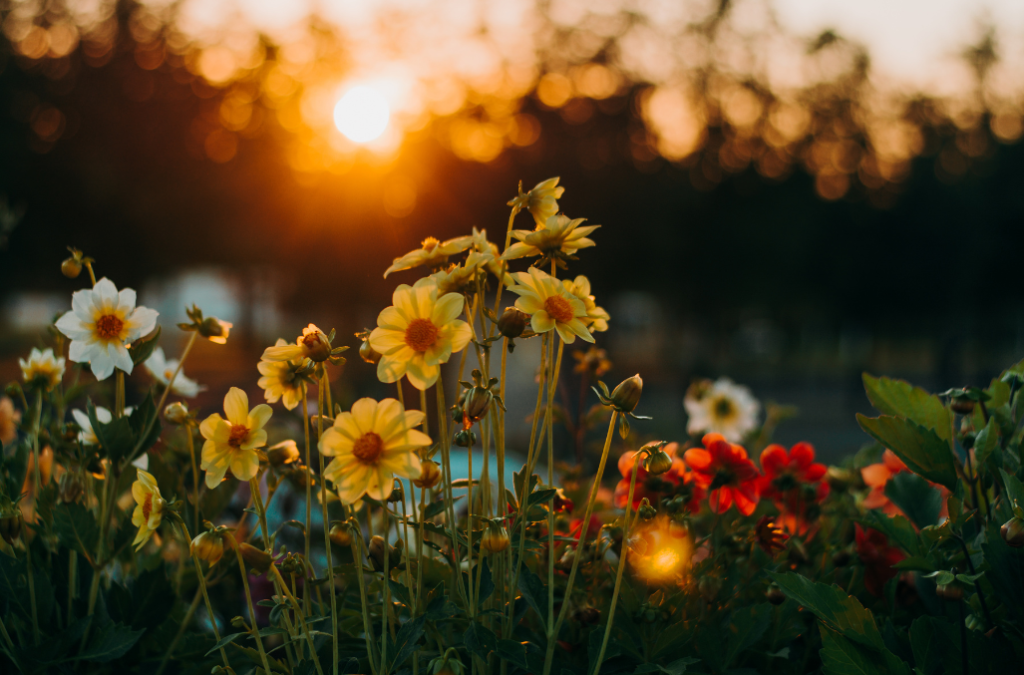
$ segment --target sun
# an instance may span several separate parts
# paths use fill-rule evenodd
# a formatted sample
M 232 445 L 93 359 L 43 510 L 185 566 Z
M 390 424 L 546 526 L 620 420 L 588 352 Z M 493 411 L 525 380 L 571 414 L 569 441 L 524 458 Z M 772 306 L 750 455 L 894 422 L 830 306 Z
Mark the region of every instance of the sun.
M 381 136 L 387 128 L 390 118 L 390 110 L 387 100 L 379 91 L 364 85 L 358 85 L 348 90 L 337 103 L 334 110 L 334 122 L 339 131 L 352 141 L 358 143 L 367 143 Z

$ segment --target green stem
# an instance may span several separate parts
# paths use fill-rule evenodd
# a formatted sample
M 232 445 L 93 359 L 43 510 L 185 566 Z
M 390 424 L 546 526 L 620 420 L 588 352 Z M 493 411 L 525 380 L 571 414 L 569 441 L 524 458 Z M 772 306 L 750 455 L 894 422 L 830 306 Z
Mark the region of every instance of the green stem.
M 382 497 L 381 502 L 384 521 L 383 533 L 384 547 L 384 568 L 382 574 L 382 587 L 383 599 L 382 608 L 381 663 L 380 671 L 381 675 L 387 675 L 390 669 L 387 662 L 388 626 L 391 613 L 390 586 L 390 550 L 391 546 L 389 542 L 390 516 L 387 500 L 383 498 L 383 483 L 382 476 L 378 467 L 378 484 L 380 488 Z
M 114 419 L 118 419 L 124 416 L 125 398 L 124 371 L 116 368 L 115 375 L 115 402 L 113 414 Z
M 236 544 L 232 542 L 239 568 L 250 615 L 251 623 L 251 633 L 255 638 L 257 645 L 259 654 L 265 671 L 269 675 L 273 672 L 270 667 L 262 642 L 257 623 L 255 611 L 247 578 L 248 574 L 244 564 L 242 556 Z
M 273 553 L 273 545 L 267 524 L 265 510 L 262 499 L 259 476 L 249 479 L 249 484 L 252 496 L 254 507 L 256 509 L 259 523 L 261 530 L 265 551 L 271 554 Z
M 73 601 L 77 596 L 77 572 L 78 554 L 76 549 L 69 549 L 69 556 L 68 579 L 67 622 L 68 627 L 72 623 L 73 611 Z
M 461 571 L 461 558 L 451 485 L 452 479 L 450 456 L 450 437 L 447 424 L 447 414 L 442 377 L 439 373 L 435 388 L 439 421 L 440 432 L 442 439 L 441 449 L 442 453 L 443 481 L 446 497 L 446 505 L 453 551 L 452 566 L 453 586 L 468 605 L 468 595 L 463 583 Z
M 304 614 L 290 589 L 278 570 L 276 565 L 271 564 L 270 568 L 274 573 L 279 585 L 282 589 L 290 602 L 299 621 L 306 638 L 309 649 L 314 661 L 315 666 L 319 675 L 323 675 L 323 671 L 317 654 L 315 650 L 313 640 L 305 620 Z
M 333 567 L 331 543 L 329 533 L 329 523 L 326 491 L 324 455 L 319 450 L 319 443 L 323 436 L 323 405 L 321 405 L 318 417 L 318 452 L 319 472 L 321 479 L 321 488 L 324 492 L 325 498 L 321 500 L 324 533 L 332 617 L 332 648 L 333 664 L 332 669 L 333 675 L 338 675 L 339 650 L 338 637 L 338 619 L 336 603 L 336 591 Z M 323 374 L 320 381 L 319 391 L 322 401 L 326 403 L 330 413 L 329 383 L 326 366 L 323 366 Z M 311 482 L 307 480 L 307 486 Z
M 373 647 L 373 636 L 372 624 L 369 614 L 369 608 L 365 583 L 363 567 L 364 556 L 363 551 L 363 534 L 354 518 L 350 525 L 353 536 L 351 546 L 358 586 L 360 594 L 363 623 L 367 653 L 369 657 L 371 675 L 377 675 L 378 671 L 376 663 L 376 653 Z
M 311 448 L 309 428 L 310 424 L 308 410 L 308 394 L 307 385 L 302 383 L 302 402 L 303 424 L 305 443 L 305 464 L 307 473 L 311 470 Z M 310 560 L 311 512 L 312 499 L 311 494 L 311 481 L 307 474 L 306 486 L 305 513 L 304 554 L 306 561 Z M 304 593 L 303 605 L 306 613 L 310 613 L 310 593 Z M 306 584 L 309 580 L 309 571 L 304 571 Z M 326 521 L 323 526 L 328 529 Z M 321 483 L 321 490 L 325 489 Z
M 199 494 L 199 473 L 196 458 L 193 435 L 193 430 L 190 423 L 186 423 L 184 426 L 186 433 L 188 448 L 191 460 L 193 475 L 193 496 L 194 524 L 195 532 L 199 532 L 200 515 Z
M 33 500 L 33 512 L 36 518 L 39 519 L 38 507 L 43 486 L 41 476 L 41 461 L 39 445 L 39 438 L 41 418 L 43 392 L 41 387 L 37 387 L 33 428 L 34 479 Z M 34 583 L 34 576 L 31 555 L 31 543 L 25 537 L 25 545 L 27 557 L 26 566 L 30 602 L 34 644 L 38 644 L 41 636 L 38 623 L 37 606 Z
M 41 636 L 38 624 L 36 596 L 34 582 L 34 573 L 32 559 L 31 548 L 32 544 L 25 540 L 27 583 L 29 592 L 33 633 L 33 643 L 38 645 Z
M 558 339 L 559 344 L 557 354 L 552 366 L 548 386 L 545 423 L 547 428 L 547 440 L 548 486 L 554 488 L 554 482 L 553 418 L 552 418 L 554 397 L 557 386 L 564 348 L 564 342 L 552 332 L 551 341 Z M 555 556 L 556 551 L 554 538 L 555 522 L 553 508 L 548 508 L 548 627 L 554 622 Z
M 1 616 L 0 617 L 0 633 L 3 637 L 8 649 L 9 654 L 11 659 L 14 663 L 15 667 L 24 672 L 20 665 L 14 656 L 15 646 L 8 632 Z
M 607 460 L 616 423 L 619 413 L 616 409 L 612 414 L 609 425 L 597 472 L 592 485 L 585 514 L 582 521 L 579 538 L 557 621 L 554 626 L 549 626 L 548 638 L 543 675 L 549 675 L 553 664 L 554 651 L 560 628 L 564 620 L 571 602 L 571 594 L 579 564 L 584 554 L 588 526 Z
M 167 384 L 156 407 L 156 414 L 150 419 L 131 454 L 125 461 L 125 467 L 136 459 L 141 450 L 141 447 L 144 441 L 149 435 L 152 428 L 163 409 L 164 405 L 169 394 L 177 377 L 182 370 L 184 364 L 196 340 L 198 333 L 193 330 L 180 359 L 177 367 L 169 379 Z

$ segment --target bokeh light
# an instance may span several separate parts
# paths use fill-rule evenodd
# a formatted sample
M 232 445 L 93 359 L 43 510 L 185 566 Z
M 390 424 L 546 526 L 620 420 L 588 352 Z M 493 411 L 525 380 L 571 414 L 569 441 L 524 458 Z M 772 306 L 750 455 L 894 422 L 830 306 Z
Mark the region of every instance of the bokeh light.
M 338 130 L 348 138 L 357 143 L 367 143 L 380 137 L 386 129 L 390 120 L 390 108 L 386 99 L 378 90 L 365 85 L 358 85 L 349 89 L 337 103 L 334 109 L 334 121 Z
M 651 583 L 666 583 L 681 580 L 689 569 L 693 550 L 693 543 L 689 533 L 686 529 L 662 516 L 652 521 L 640 524 L 634 534 L 630 536 L 629 560 L 634 573 Z

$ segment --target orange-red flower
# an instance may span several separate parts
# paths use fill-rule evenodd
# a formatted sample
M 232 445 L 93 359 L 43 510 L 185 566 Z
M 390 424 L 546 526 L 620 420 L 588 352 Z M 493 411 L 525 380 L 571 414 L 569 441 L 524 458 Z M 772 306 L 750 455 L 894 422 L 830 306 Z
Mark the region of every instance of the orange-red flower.
M 895 547 L 890 546 L 887 538 L 884 534 L 876 530 L 868 528 L 862 528 L 860 524 L 856 524 L 856 547 L 857 553 L 865 568 L 864 584 L 868 591 L 877 597 L 882 597 L 885 584 L 898 574 L 898 570 L 893 569 L 893 565 L 901 561 L 906 557 L 902 550 Z
M 743 447 L 728 442 L 720 433 L 709 433 L 702 438 L 703 448 L 692 448 L 686 451 L 684 458 L 687 465 L 693 470 L 696 483 L 703 488 L 710 491 L 709 504 L 713 512 L 722 513 L 728 510 L 734 502 L 741 514 L 750 515 L 754 510 L 759 500 L 758 481 L 760 474 Z
M 775 552 L 784 550 L 786 546 L 786 542 L 789 537 L 771 516 L 765 515 L 760 518 L 755 527 L 754 536 L 756 543 L 768 554 L 774 556 Z
M 880 509 L 889 516 L 903 515 L 902 511 L 886 496 L 885 489 L 888 482 L 894 475 L 903 472 L 911 472 L 906 464 L 894 453 L 887 448 L 882 455 L 882 462 L 866 466 L 861 469 L 861 473 L 864 483 L 872 489 L 862 502 L 862 506 L 867 509 Z M 940 491 L 942 505 L 939 516 L 940 520 L 948 517 L 946 496 L 950 493 L 946 487 L 932 483 Z
M 652 475 L 643 468 L 642 463 L 638 466 L 635 451 L 628 451 L 619 457 L 618 465 L 622 478 L 615 488 L 614 503 L 619 508 L 625 507 L 628 498 L 630 482 L 635 469 L 637 473 L 631 509 L 637 509 L 645 497 L 653 504 L 657 504 L 660 498 L 665 496 L 682 495 L 686 500 L 685 508 L 693 513 L 699 512 L 701 503 L 707 492 L 696 483 L 693 472 L 688 471 L 683 460 L 677 456 L 679 444 L 674 442 L 663 446 L 662 450 L 672 459 L 672 466 L 668 471 L 659 476 Z
M 814 463 L 815 451 L 809 443 L 803 442 L 794 445 L 788 453 L 782 446 L 775 444 L 770 445 L 762 451 L 760 459 L 763 473 L 759 481 L 760 496 L 772 500 L 781 513 L 780 521 L 791 534 L 804 535 L 808 530 L 808 506 L 822 502 L 829 495 L 829 484 L 823 480 L 828 468 L 822 463 Z

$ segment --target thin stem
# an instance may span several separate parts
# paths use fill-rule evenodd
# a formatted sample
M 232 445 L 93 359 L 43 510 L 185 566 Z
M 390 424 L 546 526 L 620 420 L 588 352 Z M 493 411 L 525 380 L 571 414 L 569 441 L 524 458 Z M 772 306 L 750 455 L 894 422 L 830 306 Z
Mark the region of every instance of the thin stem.
M 333 664 L 332 669 L 333 675 L 338 675 L 339 648 L 338 641 L 338 619 L 336 603 L 336 591 L 333 567 L 331 543 L 329 533 L 329 524 L 326 494 L 324 455 L 319 450 L 319 443 L 323 436 L 323 406 L 318 415 L 318 452 L 319 472 L 321 479 L 321 490 L 324 491 L 325 498 L 321 500 L 324 533 L 332 617 L 332 648 Z M 319 387 L 320 398 L 329 405 L 329 382 L 325 364 Z
M 373 631 L 369 611 L 363 568 L 363 535 L 356 521 L 350 527 L 354 529 L 351 547 L 360 595 L 366 647 L 372 675 L 378 675 L 375 650 L 373 646 Z
M 0 631 L 7 645 L 9 655 L 14 664 L 20 671 L 25 672 L 21 667 L 14 655 L 15 647 L 3 621 L 2 616 L 0 616 Z
M 390 671 L 387 661 L 388 628 L 391 612 L 390 587 L 390 553 L 389 530 L 390 526 L 389 511 L 386 498 L 383 497 L 383 483 L 382 476 L 378 467 L 378 482 L 381 492 L 381 502 L 384 521 L 383 537 L 384 543 L 384 566 L 382 574 L 383 597 L 381 622 L 382 626 L 381 643 L 381 675 L 386 675 Z
M 975 588 L 978 594 L 980 603 L 986 618 L 986 623 L 990 629 L 996 625 L 993 621 L 989 611 L 984 593 L 981 588 L 980 584 L 975 583 Z M 968 566 L 972 575 L 976 575 L 977 573 L 965 541 L 960 535 L 954 535 L 954 538 L 960 543 Z
M 185 424 L 184 429 L 186 433 L 187 443 L 192 465 L 193 475 L 193 494 L 194 524 L 195 532 L 199 532 L 200 515 L 199 498 L 199 473 L 196 458 L 193 435 L 193 430 L 191 424 Z
M 616 423 L 620 412 L 614 410 L 611 417 L 598 469 L 592 485 L 585 514 L 583 518 L 579 537 L 557 622 L 553 626 L 549 626 L 548 639 L 544 669 L 544 675 L 549 675 L 553 663 L 554 649 L 557 642 L 557 636 L 567 613 L 568 608 L 571 603 L 571 594 L 580 561 L 583 556 L 590 519 L 607 460 Z
M 496 401 L 492 401 L 492 408 L 497 421 L 497 428 L 495 439 L 497 460 L 498 490 L 497 502 L 498 506 L 498 518 L 505 519 L 508 511 L 505 490 L 505 423 L 504 412 Z M 501 400 L 505 401 L 505 384 L 508 343 L 508 338 L 504 337 L 502 343 L 500 379 L 499 386 Z M 501 602 L 505 602 L 505 587 L 503 583 L 499 585 Z M 508 546 L 509 571 L 511 571 L 512 547 Z
M 34 581 L 34 574 L 31 550 L 32 544 L 25 540 L 27 583 L 29 592 L 33 633 L 33 643 L 38 645 L 40 640 L 40 632 L 38 624 L 37 611 L 37 605 Z
M 468 605 L 468 596 L 462 580 L 461 567 L 461 556 L 459 547 L 457 527 L 451 487 L 452 477 L 450 455 L 450 437 L 447 424 L 447 414 L 442 377 L 439 373 L 435 387 L 440 431 L 442 439 L 443 483 L 446 494 L 446 504 L 449 521 L 449 527 L 453 549 L 452 569 L 453 581 L 453 587 L 456 588 Z
M 623 534 L 614 588 L 601 647 L 595 663 L 593 675 L 599 674 L 612 629 L 618 597 L 624 572 L 627 562 L 627 550 L 631 526 L 630 518 L 636 480 L 640 467 L 638 463 L 642 460 L 638 451 L 634 456 L 634 464 L 631 477 L 624 519 Z
M 498 316 L 502 296 L 504 276 L 508 265 L 507 261 L 501 259 L 500 273 L 498 276 L 498 282 L 495 300 L 494 312 Z M 511 240 L 514 220 L 520 210 L 518 206 L 514 206 L 511 211 L 507 226 L 506 237 L 503 253 L 508 250 Z
M 311 448 L 309 426 L 310 426 L 308 410 L 308 386 L 303 382 L 302 387 L 302 399 L 303 421 L 305 444 L 305 459 L 306 471 L 310 472 L 311 462 Z M 306 561 L 310 560 L 311 512 L 312 499 L 311 494 L 311 481 L 307 475 L 306 486 L 305 513 L 305 535 L 304 554 Z M 304 593 L 304 609 L 307 614 L 310 610 L 310 593 Z M 307 569 L 304 573 L 307 584 L 309 577 L 309 573 Z M 320 489 L 324 489 L 323 483 Z M 326 521 L 324 526 L 327 530 Z
M 273 572 L 279 585 L 283 590 L 288 599 L 291 603 L 295 613 L 298 618 L 305 637 L 316 668 L 319 675 L 323 675 L 323 671 L 316 652 L 311 634 L 305 620 L 304 614 L 301 609 L 297 601 L 276 566 L 277 565 L 271 564 L 270 568 Z
M 93 268 L 91 262 L 84 262 L 85 266 L 89 274 L 91 280 L 92 286 L 93 284 L 94 288 L 97 282 Z
M 38 507 L 40 500 L 40 494 L 42 490 L 41 465 L 39 442 L 43 392 L 42 388 L 37 386 L 36 392 L 35 411 L 33 426 L 34 481 L 33 498 L 33 514 L 37 520 L 39 517 Z M 31 554 L 31 544 L 26 537 L 25 543 L 27 557 L 26 567 L 30 601 L 34 644 L 38 644 L 40 639 L 40 632 L 38 622 L 36 597 L 35 592 Z
M 72 622 L 73 612 L 73 601 L 77 596 L 77 570 L 78 554 L 76 549 L 69 549 L 69 556 L 68 579 L 67 618 L 67 624 L 69 627 Z
M 125 465 L 130 464 L 137 456 L 145 439 L 147 438 L 161 410 L 162 411 L 167 398 L 172 389 L 177 376 L 179 375 L 188 356 L 195 342 L 198 333 L 193 330 L 180 359 L 177 367 L 169 379 L 167 384 L 156 407 L 157 414 L 150 419 L 131 454 L 125 462 Z
M 257 645 L 259 654 L 265 670 L 268 674 L 272 673 L 262 642 L 257 623 L 255 611 L 247 578 L 248 574 L 243 561 L 241 553 L 236 543 L 232 542 L 239 568 L 250 615 L 251 623 L 251 633 L 255 638 Z
M 466 448 L 467 454 L 467 513 L 466 524 L 467 546 L 467 557 L 470 576 L 468 592 L 469 606 L 469 615 L 471 619 L 475 616 L 475 609 L 476 605 L 472 580 L 473 535 L 473 468 L 472 464 L 473 452 L 472 444 Z
M 124 416 L 125 401 L 124 378 L 124 372 L 118 368 L 115 372 L 115 402 L 113 414 L 114 419 L 118 419 Z
M 259 477 L 255 477 L 249 480 L 249 484 L 255 509 L 256 509 L 263 540 L 264 548 L 268 553 L 272 553 L 273 545 L 267 524 L 265 509 L 263 504 Z
M 556 391 L 564 348 L 564 342 L 552 332 L 551 341 L 557 339 L 559 344 L 556 358 L 552 364 L 548 385 L 545 423 L 547 427 L 547 440 L 548 486 L 554 488 L 554 464 L 553 421 L 552 417 L 554 396 Z M 555 544 L 554 535 L 555 525 L 553 508 L 548 508 L 548 627 L 554 621 L 555 556 Z M 588 526 L 585 520 L 583 527 Z

